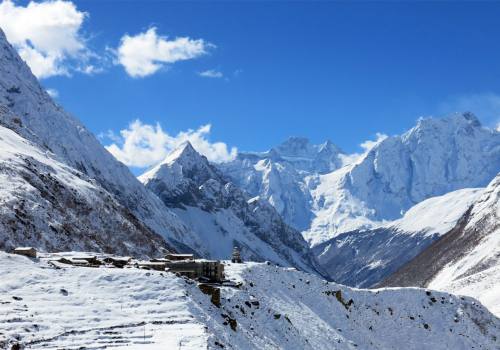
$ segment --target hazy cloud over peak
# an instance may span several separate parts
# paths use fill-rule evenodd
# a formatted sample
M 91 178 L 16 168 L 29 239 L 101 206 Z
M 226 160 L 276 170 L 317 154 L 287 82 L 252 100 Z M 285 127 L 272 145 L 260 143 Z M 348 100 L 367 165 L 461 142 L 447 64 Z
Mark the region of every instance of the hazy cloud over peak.
M 177 135 L 171 135 L 167 132 L 163 130 L 159 123 L 155 125 L 145 124 L 139 120 L 135 120 L 129 124 L 127 129 L 120 130 L 119 135 L 109 131 L 100 137 L 110 139 L 113 143 L 107 146 L 107 150 L 111 153 L 119 160 L 126 165 L 136 167 L 146 167 L 158 164 L 172 151 L 188 140 L 198 152 L 206 156 L 210 161 L 217 162 L 222 162 L 231 160 L 236 157 L 237 151 L 235 147 L 229 148 L 224 142 L 211 142 L 209 139 L 211 128 L 210 124 L 204 125 L 195 130 L 191 129 L 179 132 Z

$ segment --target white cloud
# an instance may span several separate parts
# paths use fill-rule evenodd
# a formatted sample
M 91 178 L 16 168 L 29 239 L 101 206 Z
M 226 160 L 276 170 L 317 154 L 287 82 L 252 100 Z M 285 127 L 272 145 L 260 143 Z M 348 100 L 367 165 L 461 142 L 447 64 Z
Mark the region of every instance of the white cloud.
M 380 133 L 377 132 L 375 136 L 376 136 L 375 140 L 367 140 L 360 144 L 360 146 L 364 151 L 365 153 L 368 152 L 375 146 L 384 140 L 388 137 L 386 134 Z
M 215 46 L 206 42 L 202 39 L 192 39 L 188 37 L 179 37 L 171 40 L 165 36 L 158 35 L 154 26 L 145 32 L 134 36 L 124 35 L 121 39 L 120 45 L 116 51 L 118 63 L 124 66 L 127 73 L 132 77 L 143 77 L 154 74 L 156 72 L 167 64 L 172 64 L 178 61 L 193 59 L 198 57 L 207 53 L 208 49 Z
M 230 150 L 224 142 L 212 142 L 208 139 L 211 128 L 210 124 L 202 126 L 196 130 L 188 129 L 190 130 L 180 132 L 176 135 L 171 135 L 164 131 L 158 123 L 155 125 L 144 124 L 139 120 L 135 120 L 129 124 L 128 128 L 120 131 L 118 136 L 111 132 L 104 134 L 100 136 L 111 138 L 114 143 L 106 147 L 108 151 L 127 166 L 140 167 L 146 167 L 158 164 L 165 159 L 168 154 L 188 140 L 198 152 L 206 156 L 210 161 L 217 162 L 222 162 L 231 160 L 235 158 L 238 150 L 233 146 Z
M 55 89 L 50 88 L 46 90 L 50 97 L 51 96 L 53 98 L 57 98 L 59 96 L 59 92 Z
M 452 97 L 442 103 L 438 107 L 438 112 L 442 114 L 447 114 L 449 113 L 470 111 L 476 115 L 489 126 L 495 127 L 497 123 L 500 123 L 500 95 L 493 93 L 479 93 L 475 94 L 465 95 Z
M 58 75 L 69 75 L 75 65 L 82 65 L 93 57 L 80 32 L 83 23 L 88 14 L 77 9 L 73 2 L 60 0 L 37 2 L 31 1 L 25 6 L 15 4 L 10 0 L 4 0 L 0 5 L 0 24 L 8 39 L 16 48 L 21 56 L 27 63 L 36 77 L 43 78 Z
M 202 77 L 213 78 L 221 78 L 223 77 L 223 73 L 219 71 L 210 69 L 202 72 L 197 73 Z
M 375 140 L 367 140 L 361 143 L 360 146 L 364 152 L 359 153 L 347 154 L 342 154 L 340 155 L 342 162 L 343 166 L 348 165 L 355 163 L 364 158 L 365 155 L 375 146 L 384 140 L 388 137 L 386 134 L 380 133 L 376 133 Z

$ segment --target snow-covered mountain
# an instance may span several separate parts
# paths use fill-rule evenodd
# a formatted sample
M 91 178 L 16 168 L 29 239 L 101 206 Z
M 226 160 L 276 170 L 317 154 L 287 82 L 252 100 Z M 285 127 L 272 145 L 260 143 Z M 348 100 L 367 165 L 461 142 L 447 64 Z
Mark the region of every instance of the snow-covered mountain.
M 126 167 L 115 159 L 82 124 L 54 103 L 0 31 L 0 123 L 3 127 L 2 132 L 12 138 L 10 154 L 5 153 L 3 163 L 6 175 L 17 179 L 16 186 L 4 181 L 0 186 L 0 190 L 8 194 L 2 212 L 5 226 L 3 248 L 11 248 L 16 245 L 31 245 L 48 250 L 60 249 L 111 251 L 124 254 L 145 255 L 157 254 L 166 247 L 184 251 L 193 251 L 206 258 L 228 258 L 235 244 L 242 247 L 244 257 L 259 260 L 270 260 L 283 265 L 292 265 L 307 270 L 314 270 L 308 247 L 300 234 L 286 225 L 270 204 L 251 198 L 223 178 L 221 174 L 190 147 L 182 149 L 180 154 L 171 154 L 173 166 L 161 165 L 159 174 L 165 188 L 150 184 L 161 199 L 137 180 Z M 41 169 L 27 178 L 23 159 L 37 153 Z M 19 207 L 25 218 L 17 218 Z M 43 184 L 45 177 L 56 182 Z M 32 148 L 21 153 L 25 144 Z M 324 152 L 330 146 L 326 145 L 318 153 Z M 318 161 L 327 162 L 324 154 Z M 69 209 L 63 208 L 62 203 L 69 205 Z
M 190 227 L 190 233 L 183 236 L 182 243 L 202 256 L 219 259 L 224 259 L 230 257 L 234 245 L 240 246 L 243 258 L 259 261 L 270 260 L 283 265 L 292 265 L 308 271 L 313 270 L 314 263 L 309 253 L 308 246 L 299 232 L 286 225 L 273 207 L 268 203 L 249 196 L 234 185 L 215 167 L 205 157 L 201 155 L 187 142 L 170 154 L 162 163 L 138 178 L 146 187 L 154 193 L 179 217 Z
M 13 130 L 0 126 L 0 249 L 9 250 L 17 246 L 35 246 L 47 251 L 71 250 L 88 250 L 110 252 L 126 255 L 152 256 L 160 254 L 162 247 L 166 248 L 165 241 L 137 219 L 128 208 L 123 206 L 111 195 L 85 174 L 62 163 L 50 152 L 23 138 Z M 3 111 L 0 111 L 0 119 L 4 119 Z
M 357 287 L 372 287 L 394 272 L 421 252 L 433 242 L 453 228 L 462 216 L 479 197 L 485 189 L 463 189 L 448 193 L 442 196 L 434 197 L 425 200 L 408 210 L 402 218 L 385 224 L 375 229 L 349 231 L 311 248 L 319 263 L 332 279 L 339 283 Z
M 41 86 L 26 64 L 21 59 L 13 47 L 8 43 L 4 34 L 0 28 L 0 109 L 2 113 L 0 117 L 0 125 L 16 131 L 20 136 L 36 145 L 40 151 L 51 152 L 56 160 L 77 170 L 89 178 L 95 180 L 95 186 L 111 195 L 139 221 L 174 245 L 179 237 L 185 234 L 187 229 L 179 219 L 163 205 L 161 201 L 147 190 L 141 184 L 122 163 L 118 162 L 78 120 L 67 113 L 59 106 L 55 104 L 47 93 Z
M 416 126 L 402 135 L 389 137 L 379 141 L 368 151 L 357 158 L 343 154 L 338 148 L 328 143 L 328 166 L 323 166 L 324 162 L 316 162 L 316 156 L 321 153 L 320 146 L 312 146 L 304 140 L 295 138 L 268 152 L 262 153 L 242 153 L 235 161 L 220 166 L 221 170 L 246 191 L 269 201 L 289 224 L 301 230 L 312 246 L 319 244 L 341 233 L 355 230 L 375 228 L 402 217 L 407 210 L 426 199 L 464 188 L 485 187 L 500 169 L 500 135 L 498 131 L 481 126 L 476 117 L 470 113 L 462 113 L 443 118 L 421 118 Z M 297 160 L 308 159 L 306 163 Z
M 0 315 L 0 348 L 18 344 L 34 349 L 128 348 L 133 349 L 346 349 L 497 349 L 500 336 L 500 320 L 474 299 L 467 297 L 459 297 L 446 293 L 413 288 L 401 289 L 358 290 L 327 282 L 309 274 L 262 263 L 226 264 L 225 269 L 228 278 L 242 285 L 238 288 L 220 286 L 220 302 L 203 293 L 196 282 L 165 272 L 133 269 L 71 267 L 55 269 L 43 260 L 33 261 L 25 257 L 10 255 L 0 252 Z
M 339 168 L 342 163 L 342 151 L 329 141 L 319 145 L 312 145 L 306 138 L 292 137 L 280 145 L 266 152 L 258 153 L 239 153 L 236 160 L 218 165 L 222 172 L 228 176 L 241 188 L 253 195 L 266 200 L 282 215 L 286 222 L 300 230 L 306 230 L 309 226 L 313 216 L 311 192 L 307 179 L 307 175 L 328 173 Z
M 355 164 L 344 178 L 343 186 L 358 200 L 366 205 L 371 211 L 368 218 L 372 220 L 393 220 L 399 218 L 401 214 L 414 205 L 428 198 L 444 194 L 462 188 L 483 187 L 487 185 L 500 169 L 500 133 L 495 130 L 482 127 L 477 118 L 469 112 L 439 119 L 429 118 L 419 120 L 416 126 L 400 136 L 389 137 L 374 146 L 359 163 Z
M 500 315 L 500 172 L 474 203 L 472 207 L 463 215 L 455 227 L 384 281 L 381 285 L 394 286 L 427 286 L 438 289 L 476 297 L 495 313 Z

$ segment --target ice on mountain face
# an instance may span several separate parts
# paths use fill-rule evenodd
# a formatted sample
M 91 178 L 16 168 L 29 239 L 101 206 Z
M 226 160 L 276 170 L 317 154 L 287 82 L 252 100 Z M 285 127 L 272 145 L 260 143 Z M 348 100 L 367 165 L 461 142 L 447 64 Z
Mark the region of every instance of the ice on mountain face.
M 418 122 L 417 126 L 400 136 L 390 137 L 380 142 L 358 162 L 350 166 L 340 177 L 333 174 L 320 177 L 320 183 L 313 192 L 314 201 L 324 206 L 319 205 L 309 230 L 303 234 L 315 245 L 341 232 L 356 229 L 357 224 L 360 228 L 379 227 L 383 221 L 390 221 L 400 218 L 403 213 L 416 204 L 428 198 L 441 195 L 461 188 L 484 187 L 500 169 L 500 132 L 481 127 L 475 116 L 468 113 L 440 119 L 423 119 Z
M 236 187 L 213 165 L 209 163 L 207 159 L 196 152 L 191 144 L 187 143 L 168 155 L 164 162 L 138 178 L 189 226 L 191 232 L 183 236 L 181 240 L 182 244 L 189 247 L 202 256 L 219 259 L 229 258 L 234 245 L 240 246 L 243 258 L 261 261 L 268 260 L 284 265 L 296 266 L 306 270 L 314 270 L 313 262 L 309 254 L 307 245 L 299 233 L 286 225 L 272 206 L 265 202 L 251 197 Z
M 4 111 L 0 119 L 1 124 L 15 131 L 28 140 L 53 153 L 58 160 L 76 169 L 91 178 L 96 180 L 98 185 L 116 197 L 120 204 L 129 210 L 151 229 L 160 234 L 168 241 L 174 242 L 175 238 L 183 235 L 187 229 L 182 222 L 172 213 L 133 176 L 127 167 L 115 159 L 81 123 L 53 102 L 48 94 L 40 85 L 29 69 L 6 39 L 4 34 L 0 29 L 0 109 Z
M 0 286 L 0 314 L 5 315 L 0 321 L 0 348 L 16 341 L 30 348 L 79 348 L 101 346 L 111 348 L 126 346 L 133 349 L 256 349 L 412 349 L 454 349 L 458 350 L 474 348 L 495 349 L 500 337 L 500 321 L 474 299 L 419 289 L 358 290 L 327 282 L 307 273 L 260 263 L 226 264 L 225 271 L 229 279 L 242 284 L 240 288 L 220 286 L 220 306 L 212 304 L 210 295 L 203 294 L 196 283 L 167 272 L 126 269 L 92 268 L 78 267 L 53 269 L 43 259 L 39 261 L 0 252 L 0 273 L 3 282 Z

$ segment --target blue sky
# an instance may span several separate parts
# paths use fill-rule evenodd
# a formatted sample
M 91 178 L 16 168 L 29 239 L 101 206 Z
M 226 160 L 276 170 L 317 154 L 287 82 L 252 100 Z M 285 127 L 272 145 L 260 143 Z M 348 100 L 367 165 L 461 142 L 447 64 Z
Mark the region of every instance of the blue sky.
M 97 135 L 113 131 L 116 143 L 120 132 L 138 118 L 143 126 L 159 122 L 163 132 L 175 137 L 181 132 L 211 123 L 210 133 L 203 131 L 200 137 L 223 142 L 240 150 L 266 150 L 289 136 L 305 136 L 317 143 L 330 139 L 348 152 L 358 151 L 361 141 L 374 138 L 376 133 L 397 134 L 411 127 L 419 116 L 438 115 L 461 109 L 472 109 L 486 125 L 494 126 L 500 119 L 500 3 L 466 3 L 434 2 L 412 3 L 246 2 L 92 1 L 73 1 L 76 11 L 86 13 L 74 34 L 85 45 L 86 55 L 73 55 L 67 62 L 83 59 L 98 68 L 92 75 L 72 70 L 66 75 L 49 75 L 41 80 L 45 87 L 58 91 L 57 101 L 80 119 Z M 117 52 L 124 34 L 134 37 L 154 27 L 156 37 L 166 41 L 181 37 L 189 38 L 191 44 L 202 42 L 204 53 L 189 53 L 194 57 L 161 64 L 162 68 L 147 76 L 133 77 L 117 61 Z M 29 2 L 17 1 L 14 6 L 25 7 Z M 102 143 L 109 145 L 114 141 L 104 136 Z

